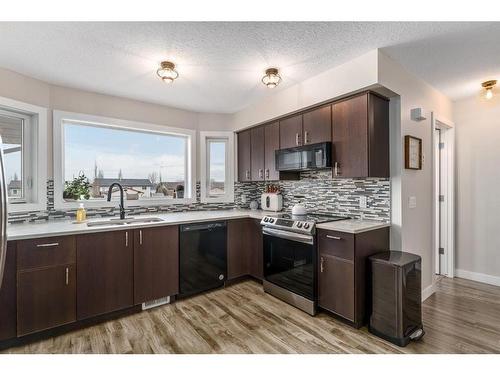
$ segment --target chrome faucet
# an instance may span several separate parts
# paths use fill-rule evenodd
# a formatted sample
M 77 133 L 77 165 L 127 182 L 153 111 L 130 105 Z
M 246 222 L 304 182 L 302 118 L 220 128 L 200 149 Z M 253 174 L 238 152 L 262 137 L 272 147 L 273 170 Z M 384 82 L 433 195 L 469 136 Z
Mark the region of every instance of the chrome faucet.
M 111 202 L 111 198 L 113 187 L 116 186 L 119 188 L 120 192 L 120 206 L 119 204 L 120 212 L 120 219 L 124 219 L 125 218 L 124 201 L 124 192 L 123 188 L 121 184 L 117 182 L 113 182 L 109 187 L 107 198 L 108 203 L 110 200 Z

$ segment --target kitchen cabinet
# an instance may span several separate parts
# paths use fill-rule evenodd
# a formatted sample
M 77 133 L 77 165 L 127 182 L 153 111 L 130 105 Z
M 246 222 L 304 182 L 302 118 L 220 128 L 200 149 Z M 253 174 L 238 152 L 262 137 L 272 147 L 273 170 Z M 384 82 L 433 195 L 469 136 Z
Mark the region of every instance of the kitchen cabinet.
M 17 335 L 21 336 L 70 323 L 76 321 L 76 248 L 74 235 L 65 237 L 57 237 L 20 241 L 17 245 Z
M 17 334 L 16 325 L 17 306 L 16 301 L 17 296 L 16 283 L 16 242 L 8 242 L 3 279 L 2 285 L 0 289 L 0 341 L 10 339 L 16 337 Z
M 372 93 L 364 93 L 332 104 L 332 132 L 334 172 L 334 177 L 389 177 L 389 104 L 387 100 Z
M 262 251 L 262 232 L 260 224 L 260 220 L 250 219 L 237 219 L 227 221 L 227 254 L 228 280 L 233 280 L 245 276 L 250 275 L 260 280 L 263 278 Z
M 303 145 L 302 128 L 302 119 L 303 121 L 302 113 L 279 121 L 280 133 L 280 149 L 284 149 Z
M 369 291 L 371 290 L 367 264 L 369 256 L 389 249 L 389 227 L 355 234 L 318 229 L 317 233 L 318 247 L 318 306 L 339 316 L 351 322 L 354 326 L 359 327 L 366 323 L 369 315 L 369 308 L 371 304 Z
M 265 157 L 265 131 L 263 126 L 259 126 L 251 129 L 251 181 L 264 181 Z
M 331 142 L 332 138 L 332 128 L 331 105 L 328 105 L 303 113 L 303 140 L 305 145 L 326 142 Z
M 127 230 L 125 231 L 114 231 L 80 235 L 76 236 L 77 262 L 77 318 L 80 320 L 133 306 L 134 299 L 133 276 L 133 231 Z
M 133 233 L 134 243 L 134 305 L 168 296 L 179 294 L 179 230 L 178 226 L 167 226 L 165 227 L 137 229 Z
M 265 153 L 264 157 L 265 163 L 265 180 L 271 181 L 274 180 L 279 180 L 280 176 L 278 171 L 276 170 L 275 155 L 275 151 L 280 149 L 280 133 L 279 122 L 275 122 L 264 126 L 264 145 Z
M 251 130 L 246 130 L 238 133 L 238 181 L 243 182 L 247 181 L 251 181 Z

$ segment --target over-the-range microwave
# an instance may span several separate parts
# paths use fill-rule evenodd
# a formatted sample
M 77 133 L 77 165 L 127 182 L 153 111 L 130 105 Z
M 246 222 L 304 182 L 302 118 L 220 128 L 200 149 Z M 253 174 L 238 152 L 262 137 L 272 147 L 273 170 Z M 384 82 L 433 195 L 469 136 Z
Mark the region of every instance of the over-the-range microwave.
M 332 168 L 332 142 L 324 142 L 315 144 L 301 146 L 278 150 L 275 151 L 275 156 L 276 170 L 281 171 L 295 171 L 316 169 L 325 168 Z

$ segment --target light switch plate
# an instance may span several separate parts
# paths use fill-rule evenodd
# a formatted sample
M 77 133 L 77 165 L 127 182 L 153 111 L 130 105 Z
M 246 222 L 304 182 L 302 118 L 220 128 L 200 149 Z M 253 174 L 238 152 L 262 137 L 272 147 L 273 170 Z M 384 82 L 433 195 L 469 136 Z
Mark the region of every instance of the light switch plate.
M 417 200 L 416 196 L 410 196 L 409 198 L 408 205 L 410 209 L 416 208 L 417 204 Z
M 367 197 L 365 196 L 360 196 L 359 199 L 359 208 L 364 209 L 367 207 Z

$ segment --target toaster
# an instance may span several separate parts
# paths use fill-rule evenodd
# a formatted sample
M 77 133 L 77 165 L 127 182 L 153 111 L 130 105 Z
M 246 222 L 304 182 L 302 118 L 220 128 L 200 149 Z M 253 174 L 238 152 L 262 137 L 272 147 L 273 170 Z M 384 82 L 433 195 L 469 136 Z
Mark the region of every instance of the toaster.
M 283 198 L 281 194 L 275 193 L 263 193 L 261 196 L 261 206 L 262 210 L 271 211 L 278 212 L 276 211 L 281 211 L 283 207 Z

